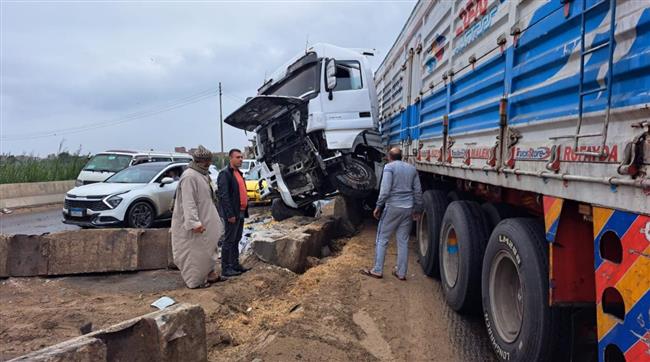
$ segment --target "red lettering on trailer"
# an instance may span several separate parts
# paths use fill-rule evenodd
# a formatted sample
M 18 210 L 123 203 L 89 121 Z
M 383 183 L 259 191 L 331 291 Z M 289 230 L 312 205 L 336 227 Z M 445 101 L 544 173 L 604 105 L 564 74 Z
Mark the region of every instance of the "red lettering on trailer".
M 560 160 L 567 162 L 575 162 L 598 163 L 615 163 L 619 162 L 618 157 L 618 145 L 614 144 L 610 148 L 609 144 L 604 146 L 604 152 L 607 156 L 601 156 L 583 155 L 577 154 L 573 147 L 569 146 L 564 147 L 564 151 Z M 578 152 L 601 152 L 601 145 L 582 145 L 578 148 Z
M 481 17 L 486 14 L 488 6 L 488 0 L 468 0 L 463 8 L 462 7 L 458 15 L 461 21 L 461 23 L 458 27 L 455 32 L 457 36 L 461 34 L 471 26 L 471 24 L 477 21 L 479 17 Z

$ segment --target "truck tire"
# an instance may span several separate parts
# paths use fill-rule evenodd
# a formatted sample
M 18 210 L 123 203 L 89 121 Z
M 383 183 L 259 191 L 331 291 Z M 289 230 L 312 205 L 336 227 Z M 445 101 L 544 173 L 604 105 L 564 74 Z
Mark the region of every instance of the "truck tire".
M 472 201 L 476 201 L 477 199 L 473 194 L 465 191 L 453 190 L 448 192 L 448 197 L 450 201 L 465 201 L 463 200 Z
M 333 185 L 338 189 L 341 194 L 358 199 L 362 199 L 368 197 L 376 189 L 376 176 L 374 170 L 362 160 L 351 157 L 347 157 L 344 162 L 343 169 L 331 175 L 330 179 Z
M 417 245 L 418 259 L 424 273 L 435 278 L 440 278 L 439 263 L 439 250 L 438 243 L 440 239 L 440 233 L 442 221 L 445 211 L 449 203 L 446 192 L 438 190 L 429 190 L 424 192 L 423 196 L 424 208 L 421 218 L 417 223 Z
M 489 236 L 489 227 L 488 222 L 479 204 L 472 201 L 453 201 L 447 208 L 442 221 L 439 246 L 441 283 L 446 302 L 454 310 L 458 312 L 478 311 L 481 299 L 481 268 L 484 252 Z
M 285 220 L 294 216 L 304 216 L 303 211 L 299 209 L 295 209 L 288 206 L 284 203 L 282 199 L 273 199 L 271 208 L 271 212 L 273 219 L 277 221 L 281 221 Z
M 538 220 L 530 218 L 510 218 L 499 223 L 492 233 L 486 250 L 482 268 L 482 300 L 485 324 L 494 350 L 501 360 L 518 361 L 538 361 L 565 360 L 559 354 L 566 353 L 570 348 L 560 339 L 571 340 L 559 329 L 566 325 L 564 322 L 566 311 L 548 307 L 548 254 L 543 225 Z
M 494 229 L 502 220 L 515 217 L 518 215 L 517 210 L 513 207 L 507 204 L 503 203 L 491 203 L 483 203 L 481 207 L 485 213 L 487 218 L 490 225 L 490 230 Z

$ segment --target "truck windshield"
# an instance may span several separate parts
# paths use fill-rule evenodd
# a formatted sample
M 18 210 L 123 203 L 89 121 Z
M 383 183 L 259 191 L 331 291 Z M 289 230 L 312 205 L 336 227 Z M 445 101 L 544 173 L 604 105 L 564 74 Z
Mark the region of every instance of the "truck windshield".
M 321 62 L 317 62 L 297 71 L 286 79 L 268 89 L 264 94 L 269 95 L 274 95 L 298 97 L 310 92 L 318 92 L 320 85 L 320 74 Z
M 128 167 L 131 161 L 132 156 L 128 155 L 104 154 L 98 154 L 93 157 L 83 168 L 84 171 L 109 172 L 116 172 Z

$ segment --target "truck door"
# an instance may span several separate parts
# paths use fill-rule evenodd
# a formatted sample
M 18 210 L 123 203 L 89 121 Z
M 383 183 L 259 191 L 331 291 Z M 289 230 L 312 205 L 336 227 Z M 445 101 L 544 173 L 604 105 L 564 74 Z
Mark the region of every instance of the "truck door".
M 365 65 L 359 60 L 335 60 L 337 82 L 332 92 L 331 97 L 327 96 L 322 97 L 323 101 L 322 108 L 326 118 L 326 131 L 341 130 L 359 130 L 372 129 L 374 126 L 373 119 L 371 115 L 371 107 L 369 85 L 374 80 L 363 77 L 366 73 L 361 67 Z M 323 88 L 322 92 L 327 93 Z

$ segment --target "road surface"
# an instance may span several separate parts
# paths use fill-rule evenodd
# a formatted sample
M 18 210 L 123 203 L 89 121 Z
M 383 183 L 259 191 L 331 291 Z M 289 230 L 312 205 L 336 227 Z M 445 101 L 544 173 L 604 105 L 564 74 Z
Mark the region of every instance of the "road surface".
M 44 208 L 40 208 L 34 211 L 21 212 L 17 212 L 10 214 L 4 214 L 0 215 L 0 234 L 10 235 L 19 234 L 39 234 L 80 229 L 79 227 L 62 223 L 61 205 L 57 205 Z

